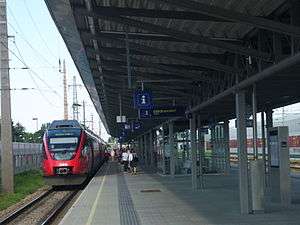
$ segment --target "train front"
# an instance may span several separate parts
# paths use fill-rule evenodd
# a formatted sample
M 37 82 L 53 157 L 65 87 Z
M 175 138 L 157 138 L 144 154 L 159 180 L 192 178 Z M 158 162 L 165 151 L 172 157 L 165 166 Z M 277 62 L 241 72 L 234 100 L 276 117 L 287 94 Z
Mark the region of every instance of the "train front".
M 84 131 L 80 128 L 56 128 L 47 130 L 44 136 L 43 141 L 43 155 L 44 153 L 43 168 L 44 176 L 46 183 L 52 186 L 69 185 L 77 185 L 82 184 L 87 177 L 88 171 L 88 163 L 86 159 L 82 154 L 82 150 L 84 147 L 85 139 L 86 139 Z

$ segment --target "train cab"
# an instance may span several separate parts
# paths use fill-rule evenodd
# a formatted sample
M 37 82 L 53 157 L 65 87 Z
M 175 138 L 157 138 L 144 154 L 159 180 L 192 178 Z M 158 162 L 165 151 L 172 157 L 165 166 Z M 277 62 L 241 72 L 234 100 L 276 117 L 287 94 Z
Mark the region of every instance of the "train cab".
M 43 140 L 43 153 L 44 157 L 43 162 L 43 172 L 46 183 L 53 186 L 64 185 L 78 185 L 83 183 L 92 173 L 94 168 L 98 166 L 101 161 L 101 150 L 98 146 L 103 145 L 102 140 L 90 131 L 81 126 L 76 120 L 61 120 L 59 121 L 53 121 L 48 130 L 45 132 Z

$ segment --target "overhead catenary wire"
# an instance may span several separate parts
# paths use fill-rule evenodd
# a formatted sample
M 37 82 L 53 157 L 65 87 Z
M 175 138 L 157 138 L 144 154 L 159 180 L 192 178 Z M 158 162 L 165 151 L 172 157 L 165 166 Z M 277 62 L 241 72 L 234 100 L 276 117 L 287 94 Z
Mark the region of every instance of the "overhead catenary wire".
M 36 55 L 37 55 L 38 59 L 42 59 L 42 60 L 53 68 L 56 68 L 56 66 L 51 63 L 47 58 L 36 49 L 32 46 L 32 45 L 27 39 L 24 34 L 24 33 L 15 16 L 14 15 L 12 10 L 8 7 L 9 12 L 15 22 L 17 27 L 18 27 L 18 31 L 15 26 L 14 26 L 9 22 L 8 21 L 8 25 L 13 29 L 15 33 L 19 35 L 19 36 L 33 51 Z
M 40 38 L 48 50 L 51 55 L 56 59 L 57 59 L 57 56 L 54 54 L 53 53 L 51 49 L 49 47 L 47 43 L 43 37 L 35 21 L 27 4 L 26 0 L 23 0 L 26 10 L 31 20 L 33 25 L 35 28 Z
M 42 82 L 50 89 L 60 98 L 61 98 L 61 94 L 60 96 L 57 91 L 52 88 L 49 84 L 38 75 L 38 73 L 37 73 L 32 69 L 28 66 L 24 60 L 23 56 L 22 58 L 24 63 L 23 64 L 34 74 L 35 74 L 38 79 Z M 15 41 L 14 43 L 18 52 L 20 56 L 22 56 L 17 44 L 16 43 Z
M 27 70 L 27 71 L 31 78 L 37 89 L 40 93 L 43 98 L 51 105 L 55 107 L 58 107 L 50 101 L 39 88 L 39 86 L 35 79 L 34 78 L 31 73 L 32 71 L 31 69 L 31 72 Z M 17 49 L 18 53 L 19 53 L 20 57 L 13 51 L 10 49 L 1 41 L 0 43 L 6 48 L 7 48 L 9 52 L 15 56 L 23 65 L 29 69 L 29 68 L 24 60 L 24 59 L 20 51 L 18 50 L 20 49 Z M 7 69 L 9 69 L 8 67 Z

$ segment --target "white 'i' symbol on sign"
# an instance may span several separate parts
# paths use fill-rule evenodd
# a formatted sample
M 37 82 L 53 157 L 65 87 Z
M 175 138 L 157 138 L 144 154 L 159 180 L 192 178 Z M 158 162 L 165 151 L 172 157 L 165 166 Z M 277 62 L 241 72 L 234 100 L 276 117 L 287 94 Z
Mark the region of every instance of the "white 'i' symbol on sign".
M 142 100 L 142 104 L 146 104 L 146 96 L 144 95 L 142 95 L 141 100 Z

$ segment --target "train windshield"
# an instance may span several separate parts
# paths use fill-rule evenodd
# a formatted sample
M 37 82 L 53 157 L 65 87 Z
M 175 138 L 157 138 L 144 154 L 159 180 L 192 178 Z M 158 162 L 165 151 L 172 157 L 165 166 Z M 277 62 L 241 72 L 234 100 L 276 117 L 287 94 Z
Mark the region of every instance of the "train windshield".
M 78 144 L 79 144 L 80 130 L 74 129 L 65 131 L 59 130 L 53 130 L 50 132 L 48 132 L 48 138 L 49 136 L 48 142 L 49 150 L 53 159 L 58 160 L 68 160 L 72 159 L 75 155 Z

